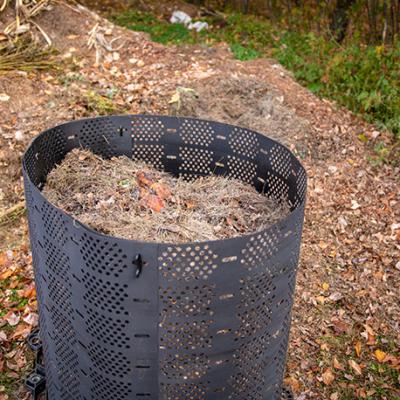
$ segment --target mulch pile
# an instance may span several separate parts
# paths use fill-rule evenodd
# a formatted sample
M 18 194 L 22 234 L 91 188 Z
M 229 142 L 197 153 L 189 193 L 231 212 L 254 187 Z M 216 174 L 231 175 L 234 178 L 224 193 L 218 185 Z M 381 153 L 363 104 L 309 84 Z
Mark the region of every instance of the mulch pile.
M 168 173 L 159 171 L 141 161 L 133 160 L 126 157 L 116 157 L 106 160 L 86 150 L 75 149 L 66 156 L 62 163 L 50 172 L 43 192 L 49 201 L 83 223 L 103 233 L 134 240 L 174 243 L 206 241 L 233 237 L 261 230 L 277 222 L 289 213 L 289 207 L 286 202 L 273 199 L 259 193 L 249 184 L 226 177 L 213 175 L 188 181 L 175 177 Z

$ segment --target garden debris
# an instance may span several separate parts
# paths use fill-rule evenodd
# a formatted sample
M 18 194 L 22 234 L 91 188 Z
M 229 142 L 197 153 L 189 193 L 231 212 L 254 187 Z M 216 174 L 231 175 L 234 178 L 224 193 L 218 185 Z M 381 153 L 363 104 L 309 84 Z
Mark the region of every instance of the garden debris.
M 257 192 L 251 185 L 237 180 L 215 175 L 203 177 L 190 181 L 175 177 L 168 173 L 159 171 L 141 161 L 131 160 L 126 157 L 115 157 L 108 160 L 103 159 L 87 150 L 75 149 L 68 154 L 60 165 L 50 172 L 43 192 L 49 201 L 80 221 L 105 234 L 136 240 L 175 243 L 204 241 L 233 237 L 261 230 L 284 218 L 289 212 L 289 206 L 285 202 L 275 200 Z
M 32 18 L 36 16 L 44 10 L 48 9 L 50 5 L 51 0 L 41 0 L 37 1 L 31 0 L 25 1 L 19 0 L 15 0 L 15 19 L 8 25 L 4 29 L 4 34 L 6 35 L 17 36 L 30 31 L 31 29 L 31 24 L 36 27 L 47 43 L 49 45 L 53 44 L 50 37 L 38 23 L 33 21 Z M 4 0 L 4 1 L 0 9 L 0 12 L 4 11 L 7 7 L 8 1 Z
M 36 70 L 42 70 L 57 69 L 56 61 L 54 60 L 53 55 L 57 52 L 51 48 L 45 48 L 27 37 L 25 37 L 6 42 L 0 45 L 0 75 L 11 72 L 15 72 L 16 70 L 28 72 Z
M 99 25 L 97 22 L 94 27 L 90 30 L 89 34 L 89 38 L 87 44 L 90 49 L 95 48 L 96 54 L 95 66 L 99 66 L 101 61 L 104 50 L 111 52 L 115 54 L 124 46 L 124 43 L 120 43 L 120 45 L 116 47 L 112 47 L 114 43 L 121 39 L 121 36 L 115 37 L 109 41 L 104 37 L 112 34 L 112 29 L 105 27 Z
M 286 144 L 293 143 L 296 136 L 301 137 L 304 144 L 304 138 L 311 130 L 310 125 L 302 118 L 298 116 L 289 108 L 283 104 L 284 98 L 273 87 L 258 79 L 240 74 L 233 74 L 226 76 L 223 80 L 219 74 L 192 83 L 190 91 L 178 86 L 170 101 L 170 109 L 172 114 L 184 116 L 192 116 L 229 123 L 264 132 L 269 136 Z
M 199 32 L 205 29 L 208 29 L 208 23 L 203 21 L 200 21 L 192 22 L 192 18 L 186 13 L 183 11 L 178 10 L 174 11 L 170 19 L 170 22 L 174 24 L 177 23 L 182 24 L 188 28 L 190 30 L 195 30 Z
M 10 222 L 11 222 L 26 211 L 25 205 L 25 201 L 20 201 L 20 202 L 14 205 L 3 212 L 0 212 L 0 226 L 1 226 Z
M 173 23 L 179 23 L 185 25 L 185 26 L 191 23 L 192 19 L 188 14 L 183 11 L 177 10 L 175 11 L 174 11 L 170 19 L 170 22 Z

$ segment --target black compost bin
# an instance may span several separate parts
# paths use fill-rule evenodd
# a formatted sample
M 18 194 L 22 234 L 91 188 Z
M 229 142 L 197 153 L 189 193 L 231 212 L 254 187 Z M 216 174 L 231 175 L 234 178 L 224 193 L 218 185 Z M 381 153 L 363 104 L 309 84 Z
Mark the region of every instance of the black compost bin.
M 67 123 L 45 131 L 32 142 L 22 159 L 40 318 L 40 332 L 44 353 L 47 395 L 49 400 L 225 400 L 270 400 L 284 398 L 282 385 L 290 326 L 292 301 L 299 254 L 306 190 L 306 172 L 288 149 L 273 140 L 250 130 L 225 124 L 188 118 L 149 116 L 140 115 L 94 118 Z M 291 212 L 285 219 L 263 231 L 231 239 L 183 244 L 145 243 L 103 235 L 78 222 L 47 201 L 41 193 L 47 174 L 72 148 L 87 148 L 104 157 L 124 155 L 146 161 L 175 175 L 190 179 L 213 173 L 226 175 L 249 183 L 269 196 L 285 199 L 291 204 Z

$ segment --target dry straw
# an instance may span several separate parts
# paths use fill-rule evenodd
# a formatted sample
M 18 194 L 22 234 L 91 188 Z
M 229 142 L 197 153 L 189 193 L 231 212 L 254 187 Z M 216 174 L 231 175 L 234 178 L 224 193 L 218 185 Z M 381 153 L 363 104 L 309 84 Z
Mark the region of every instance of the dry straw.
M 113 158 L 109 160 L 103 159 L 86 150 L 76 149 L 69 153 L 60 165 L 50 172 L 43 194 L 54 204 L 80 221 L 103 233 L 115 236 L 142 241 L 176 243 L 202 241 L 234 237 L 263 229 L 278 221 L 290 211 L 286 203 L 269 198 L 259 193 L 251 186 L 238 180 L 213 175 L 197 179 L 189 182 L 158 170 L 140 161 L 133 161 L 126 157 Z

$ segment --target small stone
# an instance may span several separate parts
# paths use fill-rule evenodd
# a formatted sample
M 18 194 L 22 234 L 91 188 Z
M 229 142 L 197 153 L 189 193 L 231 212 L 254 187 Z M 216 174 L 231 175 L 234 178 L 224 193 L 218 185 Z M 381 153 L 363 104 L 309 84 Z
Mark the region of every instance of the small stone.
M 139 60 L 137 63 L 138 67 L 143 67 L 145 64 L 143 60 Z
M 10 96 L 5 93 L 0 93 L 0 100 L 1 102 L 5 102 L 9 101 L 10 97 Z
M 375 139 L 380 135 L 380 132 L 376 130 L 374 131 L 373 131 L 371 135 L 372 139 L 376 140 Z
M 22 131 L 18 130 L 17 130 L 14 135 L 15 139 L 15 140 L 20 141 L 24 140 L 24 135 Z

